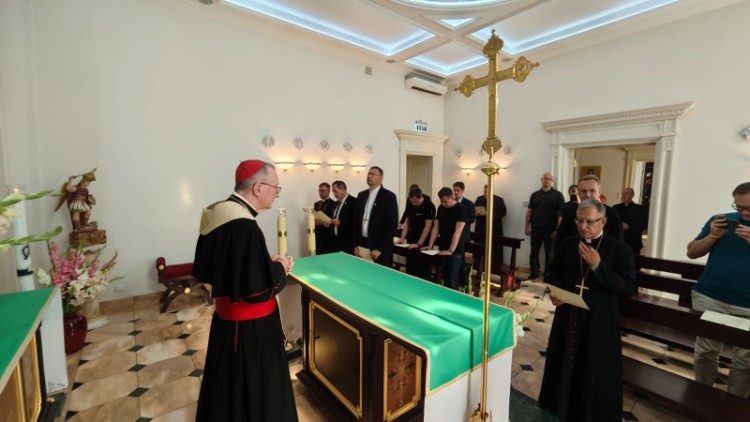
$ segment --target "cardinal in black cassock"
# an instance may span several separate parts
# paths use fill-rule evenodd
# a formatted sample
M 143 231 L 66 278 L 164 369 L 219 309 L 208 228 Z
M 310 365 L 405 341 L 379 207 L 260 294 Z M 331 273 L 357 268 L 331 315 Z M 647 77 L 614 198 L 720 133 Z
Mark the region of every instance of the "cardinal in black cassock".
M 211 324 L 207 352 L 196 417 L 196 421 L 298 421 L 284 345 L 284 338 L 275 296 L 285 285 L 286 276 L 292 265 L 291 258 L 269 255 L 264 236 L 255 219 L 259 211 L 270 208 L 279 191 L 277 173 L 271 164 L 256 160 L 246 160 L 237 167 L 235 178 L 236 184 L 235 193 L 226 200 L 212 205 L 205 209 L 201 221 L 201 233 L 196 246 L 193 275 L 200 281 L 211 285 L 216 308 Z
M 562 239 L 560 250 L 555 256 L 549 272 L 545 278 L 545 282 L 576 293 L 580 291 L 581 280 L 585 280 L 583 297 L 590 310 L 579 308 L 552 298 L 557 307 L 549 338 L 544 374 L 539 400 L 540 406 L 564 420 L 575 421 L 622 421 L 622 359 L 619 306 L 620 299 L 631 295 L 635 289 L 635 270 L 633 256 L 629 247 L 618 239 L 604 232 L 603 228 L 606 223 L 605 211 L 602 203 L 588 198 L 579 205 L 577 215 L 579 234 Z

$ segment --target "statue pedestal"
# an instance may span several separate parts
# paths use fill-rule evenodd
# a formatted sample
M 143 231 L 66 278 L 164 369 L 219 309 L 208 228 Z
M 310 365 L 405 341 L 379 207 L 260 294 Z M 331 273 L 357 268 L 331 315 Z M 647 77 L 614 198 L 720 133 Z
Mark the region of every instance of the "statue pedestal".
M 94 227 L 71 232 L 69 239 L 71 246 L 75 248 L 81 247 L 84 248 L 94 245 L 102 245 L 106 243 L 106 231 Z

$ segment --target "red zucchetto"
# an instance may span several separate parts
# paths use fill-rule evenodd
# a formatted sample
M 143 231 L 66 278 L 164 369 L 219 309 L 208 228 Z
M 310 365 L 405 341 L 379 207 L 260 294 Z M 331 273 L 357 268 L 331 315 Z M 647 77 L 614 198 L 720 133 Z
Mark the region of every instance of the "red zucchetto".
M 245 160 L 240 163 L 236 169 L 235 174 L 235 183 L 238 184 L 251 177 L 257 172 L 264 167 L 264 162 L 260 160 Z

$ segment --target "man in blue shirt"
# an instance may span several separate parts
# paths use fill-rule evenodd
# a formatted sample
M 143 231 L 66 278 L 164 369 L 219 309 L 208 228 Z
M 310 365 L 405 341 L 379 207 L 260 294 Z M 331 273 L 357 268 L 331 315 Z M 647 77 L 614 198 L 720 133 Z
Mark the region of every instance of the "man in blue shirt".
M 739 185 L 732 193 L 734 200 L 733 207 L 737 212 L 711 217 L 695 240 L 688 243 L 687 256 L 692 259 L 709 255 L 704 272 L 693 289 L 692 298 L 693 309 L 699 311 L 708 310 L 750 319 L 750 181 Z M 695 364 L 694 368 L 696 381 L 712 386 L 718 374 L 718 359 L 723 346 L 721 342 L 698 336 L 696 340 L 694 355 Z M 746 398 L 750 393 L 750 350 L 734 347 L 728 382 L 728 392 Z

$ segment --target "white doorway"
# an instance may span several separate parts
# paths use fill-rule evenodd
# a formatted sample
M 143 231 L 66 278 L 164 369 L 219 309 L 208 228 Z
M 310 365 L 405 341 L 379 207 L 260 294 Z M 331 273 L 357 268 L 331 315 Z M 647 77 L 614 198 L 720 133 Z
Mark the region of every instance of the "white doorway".
M 435 192 L 432 192 L 432 180 L 433 158 L 432 156 L 413 155 L 407 153 L 406 162 L 406 181 L 407 188 L 413 184 L 418 185 L 424 194 L 435 198 Z
M 442 183 L 443 157 L 443 145 L 448 138 L 447 136 L 407 130 L 396 130 L 395 133 L 399 141 L 399 188 L 397 193 L 399 209 L 404 211 L 409 185 L 416 182 L 424 193 L 434 198 Z
M 541 124 L 552 135 L 551 146 L 551 170 L 560 186 L 569 186 L 577 181 L 574 164 L 576 149 L 580 148 L 621 146 L 625 145 L 638 146 L 654 145 L 653 167 L 651 181 L 649 236 L 647 247 L 650 256 L 662 258 L 665 248 L 666 217 L 669 206 L 669 189 L 672 170 L 673 152 L 675 144 L 678 139 L 677 122 L 695 103 L 689 102 L 673 105 L 547 122 Z
M 648 206 L 650 197 L 650 186 L 652 182 L 654 157 L 656 144 L 652 142 L 645 144 L 631 144 L 575 148 L 571 148 L 573 172 L 573 179 L 572 184 L 585 174 L 594 174 L 600 179 L 601 193 L 605 202 L 610 206 L 620 202 L 622 188 L 631 187 L 635 190 L 634 202 Z M 568 188 L 561 185 L 561 189 Z

